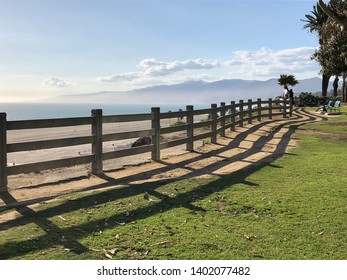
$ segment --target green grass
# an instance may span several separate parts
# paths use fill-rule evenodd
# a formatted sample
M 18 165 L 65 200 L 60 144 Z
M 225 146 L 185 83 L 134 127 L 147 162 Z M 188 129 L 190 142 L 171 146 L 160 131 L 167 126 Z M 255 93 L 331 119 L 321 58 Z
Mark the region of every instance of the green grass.
M 326 121 L 313 123 L 305 126 L 304 129 L 309 130 L 318 131 L 328 133 L 334 133 L 338 135 L 342 135 L 347 136 L 347 119 L 346 114 L 347 116 L 347 111 L 346 107 L 342 107 L 341 110 L 341 115 L 335 117 L 331 117 Z
M 300 130 L 313 130 L 333 134 L 337 137 L 328 137 L 324 134 L 314 133 L 299 133 L 300 147 L 269 163 L 266 163 L 222 177 L 216 176 L 209 179 L 186 179 L 121 187 L 117 189 L 85 194 L 77 194 L 60 197 L 56 202 L 42 205 L 34 212 L 28 211 L 14 223 L 3 223 L 9 228 L 0 232 L 0 259 L 102 259 L 106 258 L 121 259 L 347 259 L 347 186 L 346 159 L 347 141 L 341 141 L 346 135 L 345 126 L 340 125 L 347 121 L 347 113 L 341 116 L 319 124 L 311 124 L 299 127 Z

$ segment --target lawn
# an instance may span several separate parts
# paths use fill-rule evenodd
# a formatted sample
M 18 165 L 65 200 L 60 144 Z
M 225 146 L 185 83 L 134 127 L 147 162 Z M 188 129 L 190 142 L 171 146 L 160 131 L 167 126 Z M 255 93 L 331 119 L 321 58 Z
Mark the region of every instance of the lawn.
M 224 176 L 214 176 L 208 179 L 195 178 L 155 183 L 147 183 L 91 193 L 66 195 L 51 203 L 42 205 L 33 211 L 23 206 L 25 216 L 19 216 L 14 223 L 4 224 L 9 228 L 0 232 L 0 259 L 267 259 L 301 259 L 347 259 L 347 175 L 346 168 L 347 132 L 347 110 L 341 116 L 317 123 L 300 126 L 294 136 L 299 140 L 300 145 L 281 158 Z

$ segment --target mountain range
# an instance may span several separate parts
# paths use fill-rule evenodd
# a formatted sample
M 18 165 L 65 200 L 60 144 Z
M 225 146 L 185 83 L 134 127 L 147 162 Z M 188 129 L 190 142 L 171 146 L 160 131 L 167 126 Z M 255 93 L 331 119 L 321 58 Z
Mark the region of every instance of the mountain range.
M 226 79 L 214 82 L 196 81 L 191 81 L 178 84 L 153 86 L 121 92 L 113 91 L 107 91 L 92 93 L 68 95 L 63 95 L 44 100 L 46 102 L 73 103 L 106 103 L 129 104 L 191 104 L 193 105 L 235 101 L 260 98 L 265 99 L 270 98 L 274 98 L 283 94 L 283 87 L 278 85 L 277 79 L 270 79 L 265 81 L 253 80 L 231 79 Z M 320 78 L 311 78 L 309 79 L 299 80 L 299 84 L 293 88 L 295 95 L 304 92 L 310 92 L 315 93 L 321 91 L 322 81 Z

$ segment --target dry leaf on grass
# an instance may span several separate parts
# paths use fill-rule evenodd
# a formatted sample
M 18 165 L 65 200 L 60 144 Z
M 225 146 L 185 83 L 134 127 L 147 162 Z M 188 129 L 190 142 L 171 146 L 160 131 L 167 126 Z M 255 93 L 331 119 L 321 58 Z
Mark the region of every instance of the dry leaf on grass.
M 87 248 L 91 251 L 98 252 L 100 252 L 100 250 L 92 248 L 93 247 L 89 247 Z
M 251 241 L 257 236 L 251 236 L 250 234 L 250 236 L 245 234 L 244 236 L 247 240 Z
M 118 252 L 119 252 L 119 249 L 117 248 L 112 248 L 114 249 L 106 250 L 104 248 L 104 254 L 108 259 L 112 259 L 114 255 Z

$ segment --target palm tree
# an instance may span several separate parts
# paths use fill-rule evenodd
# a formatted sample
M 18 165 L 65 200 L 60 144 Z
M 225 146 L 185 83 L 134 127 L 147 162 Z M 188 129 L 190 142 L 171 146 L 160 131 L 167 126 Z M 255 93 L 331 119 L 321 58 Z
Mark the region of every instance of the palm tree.
M 310 14 L 305 15 L 306 19 L 307 20 L 301 20 L 307 23 L 304 26 L 305 29 L 309 29 L 310 33 L 317 32 L 318 34 L 319 44 L 322 45 L 323 43 L 324 38 L 323 33 L 323 27 L 324 25 L 327 21 L 329 17 L 324 11 L 318 3 L 317 2 L 316 6 L 313 6 L 313 12 L 312 10 Z M 329 82 L 331 75 L 329 75 L 323 72 L 322 75 L 322 96 L 327 96 L 328 86 L 329 86 Z
M 288 86 L 294 86 L 299 83 L 296 79 L 294 75 L 291 75 L 281 74 L 279 79 L 278 80 L 278 84 L 285 87 L 283 88 L 287 90 Z
M 310 33 L 317 32 L 318 32 L 319 39 L 319 43 L 321 44 L 322 36 L 322 29 L 328 18 L 327 14 L 323 11 L 321 7 L 317 4 L 316 6 L 313 6 L 313 11 L 311 11 L 311 14 L 305 14 L 306 20 L 301 20 L 306 23 L 303 28 L 305 29 L 309 29 Z
M 347 31 L 347 17 L 346 13 L 342 13 L 337 11 L 338 10 L 342 11 L 345 10 L 347 5 L 345 1 L 330 1 L 330 5 L 326 5 L 323 1 L 324 0 L 318 0 L 318 6 L 323 10 L 326 15 L 330 17 L 333 21 L 340 25 L 342 29 L 346 29 Z

